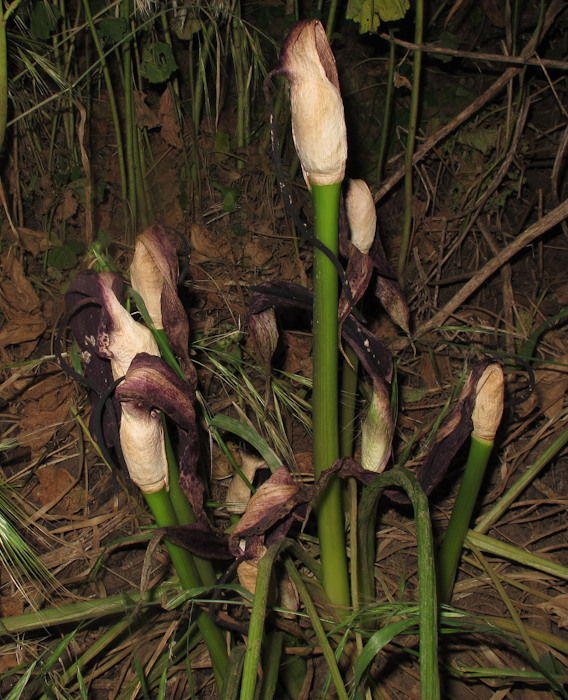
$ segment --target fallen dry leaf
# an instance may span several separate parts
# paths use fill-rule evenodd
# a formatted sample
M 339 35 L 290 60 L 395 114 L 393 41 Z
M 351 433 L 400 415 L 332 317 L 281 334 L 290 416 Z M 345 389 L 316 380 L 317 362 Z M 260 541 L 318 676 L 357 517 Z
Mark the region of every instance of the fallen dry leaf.
M 563 407 L 564 397 L 568 389 L 568 368 L 550 363 L 541 365 L 539 369 L 535 371 L 535 390 L 534 395 L 536 403 L 546 416 L 550 419 L 554 418 Z M 563 364 L 568 364 L 568 355 L 565 354 L 559 357 L 557 361 Z
M 192 263 L 200 263 L 215 260 L 227 260 L 231 251 L 231 247 L 226 237 L 220 239 L 219 235 L 214 233 L 204 226 L 197 224 L 192 224 L 190 232 L 190 242 L 192 253 Z
M 183 144 L 180 135 L 180 128 L 175 115 L 173 102 L 170 90 L 166 89 L 163 93 L 160 99 L 159 114 L 159 118 L 161 125 L 161 135 L 165 142 L 170 145 L 179 150 L 183 149 Z
M 557 623 L 560 628 L 568 627 L 568 594 L 563 594 L 536 606 L 549 614 L 558 616 L 559 619 Z
M 160 122 L 158 118 L 146 102 L 145 103 L 146 94 L 140 91 L 133 90 L 134 97 L 135 117 L 136 124 L 138 128 L 143 128 L 152 129 L 158 127 Z
M 78 202 L 72 190 L 68 189 L 65 192 L 63 200 L 56 208 L 54 218 L 58 220 L 66 221 L 73 217 L 77 213 L 78 207 Z
M 44 232 L 40 232 L 24 227 L 18 227 L 17 230 L 19 238 L 19 241 L 23 248 L 36 257 L 45 252 L 47 241 L 47 234 Z
M 30 448 L 33 454 L 37 454 L 52 438 L 55 432 L 68 417 L 70 385 L 66 383 L 64 375 L 59 373 L 47 376 L 43 381 L 35 382 L 21 394 L 20 400 L 23 406 L 21 413 L 22 417 L 19 424 L 19 439 Z
M 9 346 L 18 346 L 14 355 L 15 361 L 21 361 L 27 358 L 35 348 L 38 339 L 46 329 L 47 325 L 40 311 L 40 300 L 31 283 L 27 280 L 22 264 L 11 253 L 7 253 L 1 257 L 0 292 L 0 306 L 6 318 L 5 322 L 0 331 L 0 349 Z
M 3 312 L 8 318 L 12 318 L 16 314 L 26 312 L 30 313 L 38 309 L 40 305 L 40 300 L 32 285 L 27 279 L 22 265 L 19 260 L 9 253 L 5 253 L 0 260 L 0 268 L 1 272 L 0 281 L 0 303 Z
M 81 508 L 84 498 L 84 491 L 79 485 L 75 485 L 76 481 L 66 469 L 48 465 L 37 470 L 36 475 L 39 480 L 39 485 L 35 487 L 31 493 L 31 499 L 42 508 L 62 496 L 50 511 L 54 514 L 69 515 L 77 512 Z

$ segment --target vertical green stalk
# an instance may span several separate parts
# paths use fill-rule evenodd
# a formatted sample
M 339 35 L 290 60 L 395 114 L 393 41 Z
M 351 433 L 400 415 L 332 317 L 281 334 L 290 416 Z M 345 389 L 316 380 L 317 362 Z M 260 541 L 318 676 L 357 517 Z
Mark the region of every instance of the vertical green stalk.
M 7 48 L 6 19 L 0 8 L 0 99 L 0 150 L 4 142 L 7 121 L 8 103 L 8 86 L 7 63 Z
M 422 55 L 421 51 L 415 50 L 413 64 L 413 81 L 411 97 L 409 124 L 406 148 L 405 167 L 405 207 L 401 248 L 398 259 L 397 274 L 402 286 L 406 261 L 409 249 L 412 225 L 412 211 L 413 189 L 412 179 L 413 173 L 413 157 L 418 118 Z M 423 21 L 424 13 L 423 0 L 417 0 L 416 7 L 415 35 L 414 40 L 416 44 L 421 45 L 423 36 Z
M 334 22 L 338 4 L 338 0 L 331 0 L 326 26 L 326 35 L 329 43 L 331 44 L 332 39 Z
M 387 77 L 387 90 L 385 98 L 384 112 L 380 146 L 377 162 L 377 182 L 381 182 L 383 175 L 385 158 L 389 141 L 390 124 L 392 112 L 393 100 L 394 67 L 395 65 L 395 43 L 391 40 L 389 56 L 389 69 Z M 391 39 L 393 38 L 391 30 Z
M 237 89 L 237 147 L 242 149 L 245 145 L 245 107 L 247 98 L 246 81 L 246 73 L 245 68 L 246 62 L 244 50 L 243 32 L 240 3 L 236 3 L 232 24 L 233 56 Z M 239 160 L 238 167 L 242 168 L 242 162 Z
M 319 250 L 314 249 L 314 351 L 314 367 L 312 401 L 314 457 L 315 480 L 339 458 L 338 411 L 338 277 L 334 266 L 328 257 Z M 349 582 L 344 530 L 344 517 L 339 479 L 333 476 L 318 500 L 317 511 L 323 586 L 333 605 L 345 608 L 350 606 Z M 323 186 L 312 185 L 312 194 L 314 209 L 314 228 L 316 237 L 336 255 L 338 250 L 338 218 L 341 183 Z
M 113 122 L 117 144 L 117 149 L 120 171 L 122 195 L 124 204 L 125 218 L 128 227 L 130 220 L 128 201 L 128 195 L 126 169 L 124 157 L 123 142 L 119 115 L 110 74 L 103 49 L 96 29 L 91 11 L 89 0 L 83 0 L 83 5 L 86 19 L 90 29 L 92 38 L 98 54 L 102 69 L 112 114 Z
M 138 129 L 136 124 L 133 92 L 134 80 L 132 66 L 132 57 L 133 39 L 135 35 L 135 24 L 130 21 L 131 5 L 131 0 L 122 0 L 121 12 L 123 18 L 131 30 L 131 34 L 127 36 L 122 47 L 122 57 L 124 81 L 125 107 L 126 157 L 126 165 L 128 173 L 128 190 L 133 222 L 131 234 L 135 234 L 139 227 L 144 230 L 149 226 L 149 222 L 146 201 L 143 172 L 138 135 Z
M 0 6 L 0 150 L 3 145 L 6 131 L 8 107 L 8 81 L 7 58 L 7 40 L 6 25 L 10 16 L 19 6 L 21 0 L 13 0 L 4 13 Z
M 215 624 L 208 614 L 202 611 L 197 619 L 197 623 L 207 646 L 211 659 L 218 689 L 221 690 L 228 660 L 227 647 L 223 633 Z M 172 562 L 177 572 L 182 585 L 188 590 L 201 587 L 202 583 L 193 558 L 190 553 L 166 541 L 166 546 Z M 163 489 L 157 492 L 144 494 L 147 503 L 159 527 L 165 527 L 179 524 L 167 491 Z
M 420 695 L 423 700 L 440 700 L 440 683 L 438 665 L 438 613 L 433 545 L 428 499 L 415 478 L 409 471 L 403 468 L 398 468 L 378 475 L 364 491 L 360 502 L 358 535 L 359 539 L 359 551 L 363 564 L 369 563 L 370 567 L 365 573 L 364 578 L 374 583 L 374 558 L 376 541 L 375 532 L 375 516 L 379 500 L 385 488 L 396 484 L 404 489 L 411 500 L 414 510 L 418 555 L 420 668 Z
M 463 545 L 486 468 L 493 446 L 494 442 L 481 439 L 473 435 L 470 450 L 461 485 L 458 492 L 444 539 L 439 554 L 437 566 L 437 583 L 439 600 L 443 603 L 450 603 L 453 591 L 455 577 Z

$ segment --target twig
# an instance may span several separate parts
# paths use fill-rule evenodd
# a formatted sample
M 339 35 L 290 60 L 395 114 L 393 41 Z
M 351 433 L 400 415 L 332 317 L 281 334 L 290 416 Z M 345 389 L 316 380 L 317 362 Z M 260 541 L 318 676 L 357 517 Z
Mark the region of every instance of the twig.
M 511 67 L 506 70 L 493 84 L 488 90 L 475 100 L 452 121 L 429 138 L 423 144 L 415 153 L 413 159 L 413 165 L 420 161 L 432 148 L 460 126 L 495 97 L 507 84 L 521 72 L 521 68 Z M 542 29 L 538 34 L 533 35 L 521 53 L 520 58 L 525 62 L 534 51 L 537 43 L 544 36 L 557 16 L 565 8 L 565 3 L 561 0 L 553 0 L 548 9 Z M 401 180 L 405 173 L 404 165 L 389 178 L 377 192 L 374 199 L 377 203 Z
M 497 270 L 525 247 L 529 245 L 540 236 L 568 217 L 568 200 L 565 201 L 527 229 L 491 260 L 487 262 L 483 268 L 477 272 L 473 278 L 463 286 L 461 290 L 431 319 L 422 325 L 416 332 L 416 336 L 421 335 L 445 322 L 447 318 Z
M 467 51 L 435 46 L 424 44 L 417 44 L 392 37 L 384 32 L 380 37 L 388 42 L 402 47 L 408 50 L 432 54 L 444 55 L 481 61 L 504 63 L 521 66 L 536 66 L 564 70 L 568 70 L 568 62 L 559 60 L 537 58 L 529 58 L 522 55 L 510 56 L 499 54 L 491 54 Z

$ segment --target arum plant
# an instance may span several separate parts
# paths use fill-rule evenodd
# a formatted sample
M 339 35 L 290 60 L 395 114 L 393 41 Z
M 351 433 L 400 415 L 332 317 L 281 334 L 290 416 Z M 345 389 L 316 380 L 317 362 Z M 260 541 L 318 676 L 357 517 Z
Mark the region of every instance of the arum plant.
M 340 189 L 344 177 L 347 154 L 346 126 L 336 64 L 323 27 L 319 21 L 303 21 L 294 26 L 283 46 L 280 71 L 289 81 L 292 119 L 292 132 L 305 180 L 312 195 L 314 210 L 314 230 L 316 238 L 336 257 L 339 244 L 338 225 Z M 316 479 L 339 458 L 338 426 L 338 280 L 335 266 L 321 248 L 314 251 L 314 282 L 313 353 L 314 361 L 312 403 L 314 468 Z M 346 608 L 350 603 L 348 573 L 340 483 L 334 478 L 318 501 L 317 513 L 323 585 L 333 605 Z
M 83 273 L 69 290 L 66 301 L 72 329 L 82 352 L 87 380 L 99 403 L 94 413 L 105 416 L 105 423 L 112 422 L 112 411 L 107 398 L 116 385 L 114 412 L 120 415 L 120 440 L 116 441 L 111 431 L 97 429 L 95 434 L 101 448 L 111 443 L 125 463 L 133 483 L 140 488 L 159 526 L 177 526 L 189 510 L 193 520 L 206 520 L 203 508 L 203 487 L 196 473 L 198 445 L 194 406 L 196 381 L 183 338 L 187 338 L 187 317 L 183 314 L 182 329 L 175 332 L 173 346 L 179 346 L 181 355 L 187 358 L 187 369 L 193 372 L 189 382 L 169 367 L 161 357 L 157 343 L 150 329 L 134 320 L 119 299 L 122 283 L 119 275 L 112 273 Z M 208 647 L 219 687 L 226 671 L 227 653 L 223 635 L 209 616 L 203 613 L 198 616 L 198 625 Z M 151 291 L 159 291 L 159 308 L 163 318 L 172 321 L 171 309 L 182 307 L 180 301 L 173 302 L 167 281 L 162 280 L 160 289 L 150 283 L 150 278 L 160 265 L 148 265 L 148 276 L 137 270 L 138 282 L 154 313 L 156 309 Z M 185 551 L 167 542 L 169 553 L 183 586 L 189 589 L 202 587 L 203 581 L 193 557 Z M 164 428 L 160 411 L 168 415 L 178 429 L 179 469 L 172 470 L 167 456 Z M 145 242 L 155 251 L 160 263 L 164 265 L 173 249 L 169 250 L 164 230 L 158 227 L 149 232 Z M 173 479 L 184 491 L 192 507 L 184 510 L 174 509 L 170 495 Z M 169 266 L 173 273 L 174 263 L 170 258 Z M 152 280 L 159 280 L 155 273 Z
M 440 551 L 438 561 L 438 591 L 441 602 L 449 603 L 451 600 L 458 563 L 475 504 L 493 447 L 496 433 L 502 418 L 504 398 L 504 377 L 502 367 L 497 364 L 490 364 L 484 371 L 477 383 L 474 409 L 472 415 L 473 429 L 469 454 L 464 474 Z

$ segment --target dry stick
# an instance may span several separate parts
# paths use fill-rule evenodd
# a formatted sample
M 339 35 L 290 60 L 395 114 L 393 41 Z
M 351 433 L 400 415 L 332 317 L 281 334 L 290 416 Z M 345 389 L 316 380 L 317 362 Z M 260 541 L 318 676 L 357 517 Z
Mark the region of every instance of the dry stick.
M 511 332 L 515 330 L 513 310 L 515 304 L 512 281 L 512 268 L 509 262 L 503 266 L 500 272 L 501 276 L 503 292 L 503 301 L 504 317 L 507 331 L 512 331 L 506 333 L 505 337 L 507 353 L 511 354 L 515 354 L 515 340 Z M 480 217 L 476 222 L 490 248 L 493 255 L 497 255 L 501 252 L 498 244 L 487 226 Z
M 419 51 L 441 55 L 447 55 L 460 58 L 466 58 L 478 61 L 505 63 L 521 66 L 536 66 L 564 70 L 568 70 L 568 62 L 554 59 L 529 58 L 522 55 L 513 56 L 509 56 L 501 54 L 492 54 L 473 52 L 434 46 L 426 44 L 417 44 L 392 37 L 384 33 L 379 36 L 388 42 L 412 51 Z
M 86 213 L 85 224 L 85 228 L 86 246 L 88 250 L 91 246 L 93 241 L 93 215 L 92 198 L 91 194 L 92 190 L 92 182 L 90 162 L 85 147 L 85 128 L 87 116 L 86 109 L 77 99 L 73 99 L 73 102 L 79 111 L 80 115 L 80 119 L 77 130 L 83 168 L 85 172 L 86 182 L 84 190 L 85 194 L 85 209 Z
M 507 84 L 510 81 L 520 73 L 521 69 L 517 68 L 509 68 L 499 77 L 487 91 L 475 100 L 452 121 L 429 138 L 418 148 L 413 157 L 413 166 L 417 163 L 436 145 L 443 140 L 495 97 Z M 374 198 L 375 202 L 379 202 L 403 177 L 405 172 L 405 166 L 403 165 L 388 179 L 377 192 Z
M 487 91 L 473 102 L 451 122 L 425 141 L 415 154 L 412 161 L 414 165 L 424 157 L 428 151 L 445 138 L 489 102 L 515 77 L 521 72 L 521 68 L 510 67 L 506 70 L 493 84 Z M 534 51 L 538 40 L 542 39 L 559 13 L 565 8 L 565 3 L 561 0 L 553 0 L 549 7 L 539 36 L 533 35 L 519 57 L 524 63 Z M 377 192 L 374 198 L 378 203 L 402 178 L 405 173 L 405 165 L 392 175 Z
M 445 322 L 447 318 L 497 270 L 525 247 L 529 245 L 540 236 L 568 217 L 568 200 L 565 201 L 527 229 L 490 261 L 468 282 L 462 288 L 434 317 L 425 323 L 417 330 L 416 335 L 421 335 Z

